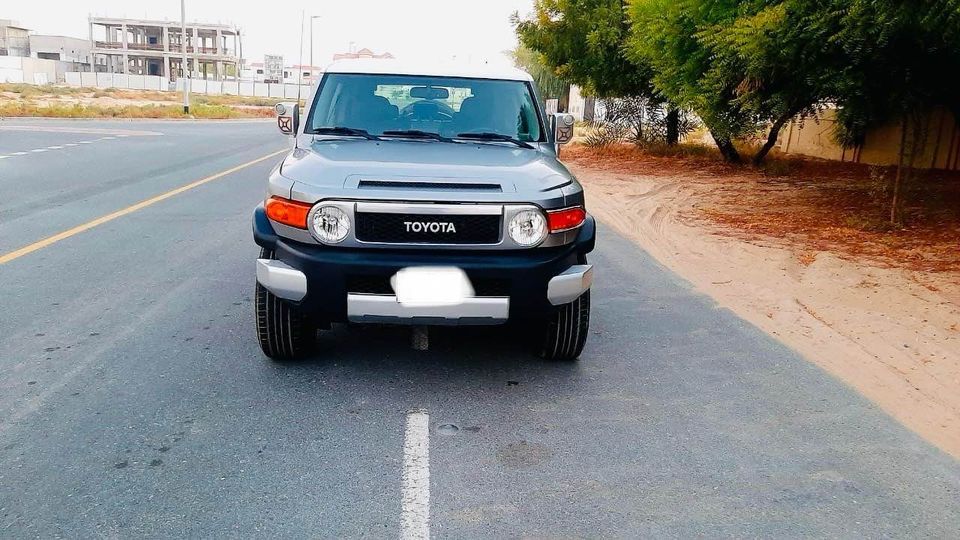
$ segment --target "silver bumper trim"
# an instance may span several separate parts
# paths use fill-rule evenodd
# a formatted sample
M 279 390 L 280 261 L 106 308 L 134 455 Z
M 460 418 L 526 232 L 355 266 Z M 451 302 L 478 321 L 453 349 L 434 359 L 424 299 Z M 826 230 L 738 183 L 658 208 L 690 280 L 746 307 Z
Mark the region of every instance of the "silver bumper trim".
M 430 325 L 488 325 L 504 323 L 509 317 L 509 297 L 476 297 L 470 298 L 460 305 L 446 306 L 411 306 L 400 304 L 395 295 L 354 294 L 347 294 L 347 304 L 348 318 L 351 322 L 410 323 Z
M 257 268 L 256 273 L 258 282 L 276 296 L 287 300 L 300 301 L 307 295 L 307 279 L 305 274 L 280 261 L 267 259 L 257 259 Z
M 579 297 L 591 287 L 593 279 L 593 265 L 575 265 L 551 279 L 548 284 L 547 295 L 548 299 L 552 305 L 561 305 L 571 302 Z

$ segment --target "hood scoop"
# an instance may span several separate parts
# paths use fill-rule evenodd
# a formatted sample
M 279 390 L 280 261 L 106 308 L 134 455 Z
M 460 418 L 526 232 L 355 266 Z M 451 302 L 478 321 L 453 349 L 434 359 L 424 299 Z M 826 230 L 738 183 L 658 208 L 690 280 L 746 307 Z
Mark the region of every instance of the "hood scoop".
M 420 190 L 466 192 L 504 193 L 504 186 L 499 182 L 468 179 L 416 179 L 412 178 L 392 179 L 361 179 L 357 180 L 356 188 L 362 190 L 416 191 Z

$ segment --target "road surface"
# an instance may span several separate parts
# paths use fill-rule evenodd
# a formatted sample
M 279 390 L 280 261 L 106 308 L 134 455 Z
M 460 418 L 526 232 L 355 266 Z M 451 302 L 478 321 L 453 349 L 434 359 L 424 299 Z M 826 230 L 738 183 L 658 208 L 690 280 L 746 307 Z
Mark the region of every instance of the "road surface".
M 450 329 L 432 332 L 429 352 L 412 350 L 409 328 L 339 327 L 321 337 L 318 357 L 295 363 L 274 363 L 263 358 L 255 341 L 252 299 L 257 248 L 251 240 L 250 220 L 276 156 L 249 164 L 287 146 L 271 124 L 7 120 L 0 122 L 0 518 L 0 537 L 413 537 L 426 532 L 437 538 L 506 537 L 804 537 L 952 537 L 960 530 L 960 464 L 913 435 L 853 391 L 697 292 L 630 243 L 602 226 L 593 262 L 597 268 L 591 336 L 580 363 L 545 363 L 531 356 L 503 329 Z

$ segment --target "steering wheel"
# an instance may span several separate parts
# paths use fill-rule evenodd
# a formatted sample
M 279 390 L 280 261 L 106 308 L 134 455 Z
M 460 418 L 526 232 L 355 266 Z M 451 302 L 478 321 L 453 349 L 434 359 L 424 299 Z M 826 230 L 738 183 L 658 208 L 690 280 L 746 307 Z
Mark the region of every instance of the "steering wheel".
M 414 103 L 408 106 L 404 112 L 404 116 L 408 118 L 416 117 L 417 120 L 430 121 L 452 121 L 453 117 L 452 115 L 442 110 L 439 104 L 428 100 L 422 100 Z

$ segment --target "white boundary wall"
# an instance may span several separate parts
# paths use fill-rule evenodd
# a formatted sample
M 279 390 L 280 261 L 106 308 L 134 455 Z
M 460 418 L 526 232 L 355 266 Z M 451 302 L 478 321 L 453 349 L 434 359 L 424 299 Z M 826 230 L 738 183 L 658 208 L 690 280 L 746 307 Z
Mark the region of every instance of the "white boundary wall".
M 214 95 L 234 95 L 254 97 L 296 98 L 299 90 L 301 97 L 307 97 L 311 86 L 286 83 L 257 83 L 249 81 L 218 81 L 198 79 L 191 79 L 191 93 Z M 175 85 L 166 81 L 163 77 L 156 76 L 129 75 L 112 73 L 65 72 L 65 81 L 67 85 L 77 87 L 104 88 L 116 88 L 140 90 L 173 91 L 183 92 L 183 80 L 178 80 Z M 4 82 L 4 75 L 8 69 L 0 62 L 0 82 Z M 10 80 L 9 82 L 30 82 L 32 81 Z

